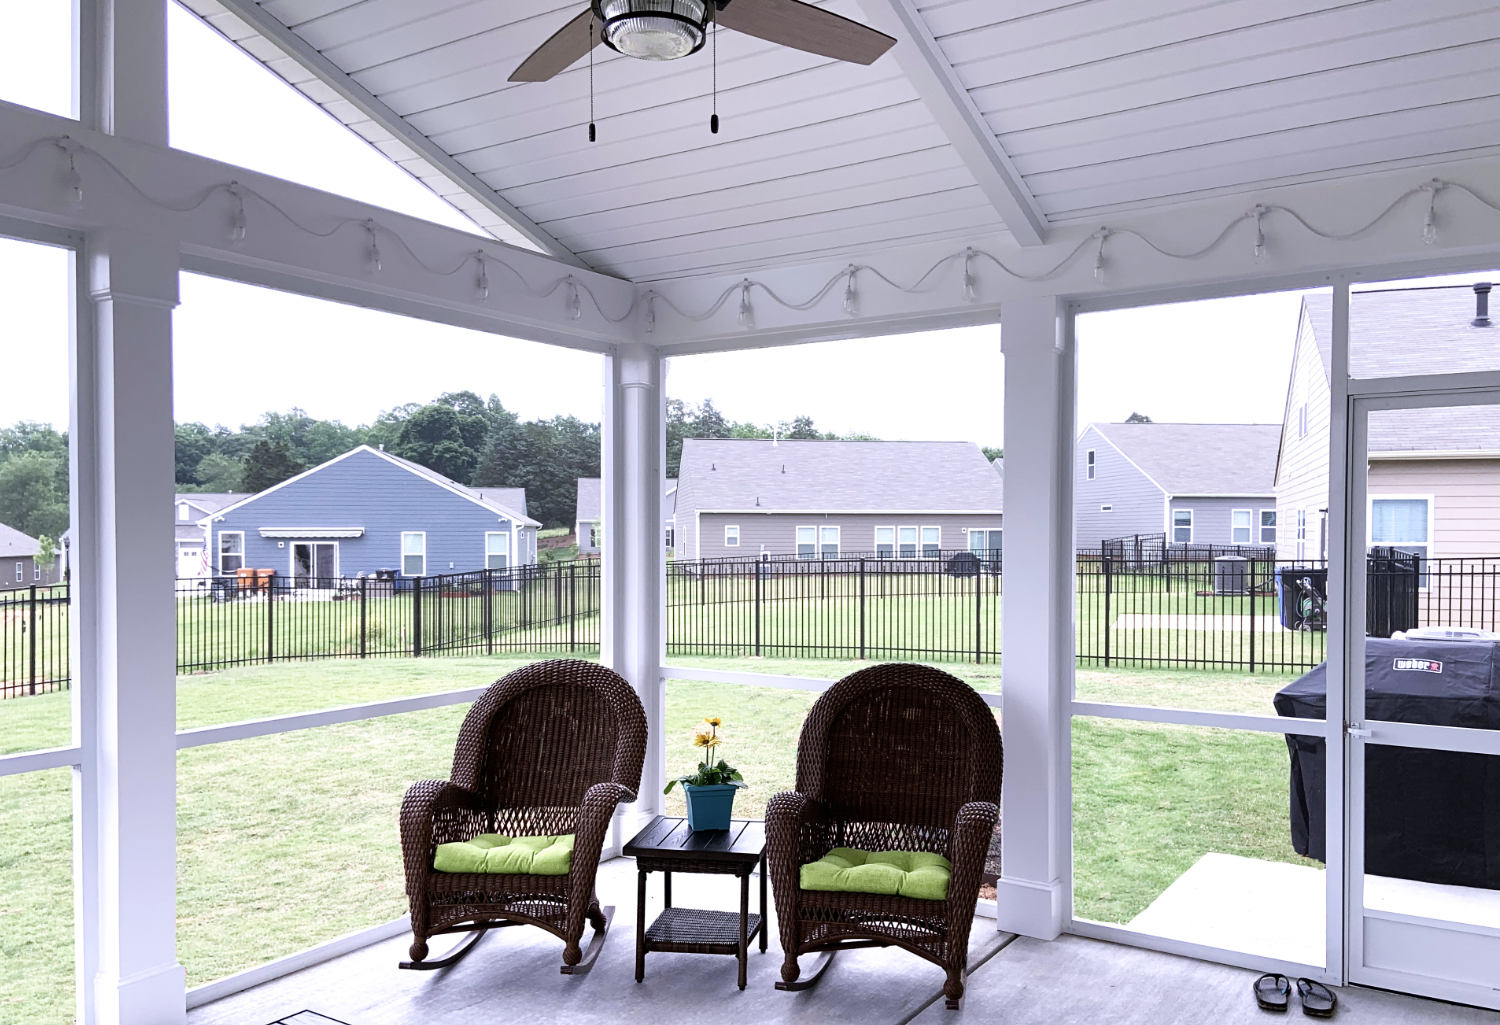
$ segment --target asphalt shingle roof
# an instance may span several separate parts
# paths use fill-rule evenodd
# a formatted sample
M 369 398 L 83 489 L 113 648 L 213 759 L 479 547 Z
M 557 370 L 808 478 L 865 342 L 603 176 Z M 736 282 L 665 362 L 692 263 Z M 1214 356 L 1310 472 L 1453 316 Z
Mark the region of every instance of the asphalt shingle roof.
M 1000 512 L 1003 508 L 1003 481 L 974 442 L 885 442 L 722 439 L 686 439 L 684 443 L 680 474 L 682 502 L 698 510 L 737 510 L 758 508 L 773 511 L 969 511 Z
M 602 478 L 578 478 L 575 522 L 591 522 L 601 519 L 602 501 Z M 663 518 L 668 519 L 674 516 L 678 481 L 674 478 L 666 478 L 664 487 Z
M 1500 369 L 1500 327 L 1473 328 L 1476 302 L 1471 286 L 1383 290 L 1353 293 L 1350 304 L 1350 375 L 1366 378 Z M 1456 407 L 1378 411 L 1371 413 L 1369 451 L 1451 451 L 1500 450 L 1500 406 Z M 1316 292 L 1303 300 L 1326 379 L 1331 375 L 1332 295 Z
M 14 558 L 22 558 L 36 555 L 40 549 L 38 540 L 0 522 L 0 560 L 7 557 Z
M 1275 424 L 1094 423 L 1090 425 L 1121 451 L 1171 495 L 1249 495 L 1272 494 L 1282 425 Z

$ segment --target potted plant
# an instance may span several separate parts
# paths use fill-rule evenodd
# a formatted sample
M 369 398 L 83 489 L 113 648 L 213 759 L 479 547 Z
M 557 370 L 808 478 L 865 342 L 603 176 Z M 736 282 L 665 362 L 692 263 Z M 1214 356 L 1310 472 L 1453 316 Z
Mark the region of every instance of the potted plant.
M 694 773 L 682 775 L 667 783 L 663 793 L 669 793 L 677 783 L 682 782 L 686 798 L 689 828 L 694 831 L 729 829 L 735 792 L 747 786 L 740 772 L 717 757 L 718 747 L 724 738 L 719 731 L 723 721 L 718 717 L 708 717 L 695 727 L 690 737 L 694 747 L 705 750 L 704 759 Z

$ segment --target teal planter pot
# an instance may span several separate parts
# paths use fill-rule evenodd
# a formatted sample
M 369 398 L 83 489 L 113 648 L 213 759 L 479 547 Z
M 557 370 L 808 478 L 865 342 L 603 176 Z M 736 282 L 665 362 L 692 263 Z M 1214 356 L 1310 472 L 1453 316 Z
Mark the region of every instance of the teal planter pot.
M 699 786 L 683 783 L 686 795 L 688 825 L 692 831 L 723 830 L 729 829 L 735 793 L 739 788 L 726 784 Z

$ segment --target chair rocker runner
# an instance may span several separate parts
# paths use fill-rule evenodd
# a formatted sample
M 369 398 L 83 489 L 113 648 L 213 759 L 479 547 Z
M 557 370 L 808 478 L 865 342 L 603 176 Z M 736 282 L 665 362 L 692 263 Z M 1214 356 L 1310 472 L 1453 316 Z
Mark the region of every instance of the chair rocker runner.
M 841 680 L 822 695 L 808 714 L 798 745 L 797 790 L 774 795 L 766 813 L 767 855 L 785 959 L 777 989 L 799 991 L 817 983 L 837 950 L 876 946 L 899 946 L 946 969 L 946 1007 L 956 1010 L 963 995 L 969 940 L 984 863 L 998 817 L 1003 761 L 1001 735 L 990 708 L 970 686 L 939 670 L 918 665 L 894 664 L 866 668 Z M 842 866 L 871 869 L 886 882 L 863 893 L 860 882 L 834 885 L 829 879 L 872 879 Z M 802 978 L 798 955 L 819 954 L 807 978 Z
M 648 730 L 642 705 L 627 681 L 605 667 L 577 660 L 553 660 L 522 667 L 494 684 L 472 707 L 460 728 L 450 781 L 424 780 L 410 786 L 401 807 L 400 826 L 413 937 L 407 969 L 437 969 L 457 963 L 492 928 L 523 924 L 536 925 L 564 940 L 562 974 L 579 974 L 591 968 L 605 940 L 614 909 L 599 905 L 594 883 L 603 842 L 617 804 L 637 798 Z M 428 941 L 436 935 L 470 933 L 446 957 L 428 961 Z M 580 948 L 585 920 L 594 928 L 587 951 Z

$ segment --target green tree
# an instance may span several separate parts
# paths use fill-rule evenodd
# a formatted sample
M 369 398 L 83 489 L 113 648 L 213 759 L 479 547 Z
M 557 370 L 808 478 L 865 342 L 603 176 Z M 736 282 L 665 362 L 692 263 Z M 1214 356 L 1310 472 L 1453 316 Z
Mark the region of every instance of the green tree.
M 258 493 L 302 472 L 307 468 L 295 459 L 284 444 L 262 440 L 255 443 L 245 460 L 240 490 L 250 493 Z
M 479 466 L 481 451 L 488 429 L 487 419 L 482 415 L 464 414 L 447 404 L 433 403 L 422 407 L 403 422 L 392 450 L 395 454 L 428 467 L 460 483 L 469 484 Z
M 67 529 L 69 521 L 66 458 L 32 449 L 15 452 L 0 461 L 0 522 L 33 537 L 46 534 L 56 538 Z
M 213 431 L 206 425 L 200 422 L 175 424 L 175 478 L 178 485 L 197 485 L 202 483 L 198 475 L 198 468 L 203 459 L 216 451 L 216 441 Z
M 40 568 L 45 576 L 50 576 L 57 559 L 58 551 L 58 543 L 54 537 L 45 533 L 38 536 L 38 552 L 34 559 L 35 564 Z
M 516 414 L 504 409 L 497 400 L 493 400 L 489 414 L 491 423 L 474 477 L 474 486 L 483 487 L 518 486 L 509 483 L 519 478 L 523 467 L 531 461 L 531 441 L 528 433 Z
M 981 446 L 981 450 L 987 460 L 991 462 L 997 459 L 1003 459 L 1004 453 L 1003 447 L 998 447 Z
M 241 489 L 245 474 L 245 463 L 215 451 L 204 457 L 197 466 L 196 473 L 199 483 L 193 490 L 214 493 L 226 493 L 235 492 Z
M 1148 416 L 1134 411 L 1126 418 L 1125 423 L 1151 423 L 1154 421 Z

